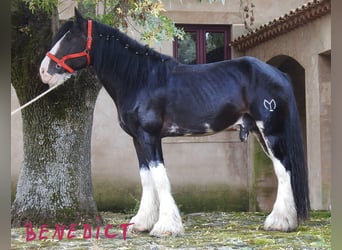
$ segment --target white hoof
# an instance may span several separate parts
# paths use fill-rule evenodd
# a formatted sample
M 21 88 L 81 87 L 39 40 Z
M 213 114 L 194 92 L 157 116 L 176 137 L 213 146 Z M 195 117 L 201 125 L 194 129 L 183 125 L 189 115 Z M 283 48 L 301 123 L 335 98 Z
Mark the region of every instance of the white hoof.
M 264 225 L 264 229 L 268 231 L 277 231 L 290 232 L 296 230 L 298 226 L 298 223 L 297 216 L 291 216 L 290 214 L 282 215 L 272 212 L 266 219 Z
M 138 232 L 147 232 L 151 230 L 158 219 L 158 215 L 157 217 L 153 216 L 145 216 L 137 214 L 137 215 L 132 218 L 130 222 L 130 223 L 134 223 L 133 225 L 129 227 L 129 231 Z
M 184 229 L 181 221 L 176 222 L 164 221 L 158 221 L 154 226 L 151 232 L 150 233 L 151 236 L 159 237 L 176 236 L 180 236 L 184 235 Z

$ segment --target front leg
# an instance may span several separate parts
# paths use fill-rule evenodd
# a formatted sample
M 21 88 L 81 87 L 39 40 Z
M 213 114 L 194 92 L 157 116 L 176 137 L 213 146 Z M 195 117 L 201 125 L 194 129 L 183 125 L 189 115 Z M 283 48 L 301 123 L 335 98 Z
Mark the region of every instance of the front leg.
M 157 220 L 150 233 L 151 235 L 159 237 L 168 236 L 176 236 L 183 235 L 184 231 L 180 215 L 178 209 L 172 196 L 170 184 L 163 162 L 163 158 L 161 144 L 161 140 L 158 136 L 154 136 L 149 133 L 142 131 L 137 138 L 136 143 L 137 144 L 136 148 L 141 149 L 140 159 L 144 159 L 148 164 L 149 172 L 140 172 L 145 174 L 149 173 L 151 175 L 144 175 L 145 177 L 141 179 L 149 182 L 143 185 L 143 189 L 147 191 L 152 189 L 153 184 L 153 195 L 157 196 L 158 203 L 156 202 L 156 198 L 152 199 L 146 198 L 146 203 L 140 205 L 142 212 L 145 205 L 152 211 L 150 219 L 151 223 L 157 218 Z M 145 201 L 145 195 L 143 190 L 143 196 L 142 201 Z M 153 215 L 158 210 L 158 216 Z M 152 195 L 152 190 L 148 192 Z M 154 209 L 156 206 L 158 209 Z
M 131 220 L 130 223 L 134 223 L 130 229 L 134 231 L 142 232 L 149 231 L 153 228 L 154 224 L 158 221 L 159 215 L 159 201 L 155 187 L 151 172 L 146 161 L 144 157 L 143 152 L 138 142 L 134 139 L 134 143 L 138 158 L 139 162 L 140 174 L 142 189 L 142 195 L 138 212 Z
M 154 225 L 158 221 L 159 215 L 159 202 L 156 190 L 155 189 L 150 169 L 140 168 L 140 173 L 142 188 L 142 195 L 138 212 L 131 220 L 130 223 L 134 223 L 132 229 L 134 231 L 139 232 L 143 232 L 150 231 Z
M 159 162 L 151 162 L 149 165 L 152 176 L 158 195 L 160 205 L 159 206 L 159 218 L 157 222 L 150 233 L 151 235 L 159 237 L 166 236 L 180 236 L 184 234 L 184 230 L 178 208 L 172 196 L 171 191 L 170 183 L 163 163 Z

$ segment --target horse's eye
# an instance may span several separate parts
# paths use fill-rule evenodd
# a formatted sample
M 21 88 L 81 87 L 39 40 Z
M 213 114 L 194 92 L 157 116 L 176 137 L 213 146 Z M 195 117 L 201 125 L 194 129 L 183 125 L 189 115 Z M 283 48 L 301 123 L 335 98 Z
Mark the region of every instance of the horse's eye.
M 57 64 L 55 65 L 57 66 L 55 66 L 57 70 L 61 69 L 61 65 Z

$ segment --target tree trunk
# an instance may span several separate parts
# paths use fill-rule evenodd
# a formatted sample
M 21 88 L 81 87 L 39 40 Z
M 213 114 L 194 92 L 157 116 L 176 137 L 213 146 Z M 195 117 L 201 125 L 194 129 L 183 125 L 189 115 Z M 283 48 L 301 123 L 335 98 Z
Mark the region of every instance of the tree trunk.
M 24 161 L 19 176 L 16 195 L 11 212 L 12 226 L 22 226 L 26 221 L 30 221 L 33 225 L 47 224 L 52 227 L 57 223 L 65 224 L 76 223 L 102 224 L 93 196 L 91 173 L 91 136 L 94 106 L 100 89 L 99 83 L 90 69 L 82 72 L 76 80 L 72 79 L 28 107 L 22 110 L 24 153 Z M 20 0 L 12 1 L 12 84 L 16 91 L 21 106 L 48 88 L 41 82 L 38 73 L 39 65 L 51 42 L 51 19 L 47 14 L 38 11 L 33 15 Z

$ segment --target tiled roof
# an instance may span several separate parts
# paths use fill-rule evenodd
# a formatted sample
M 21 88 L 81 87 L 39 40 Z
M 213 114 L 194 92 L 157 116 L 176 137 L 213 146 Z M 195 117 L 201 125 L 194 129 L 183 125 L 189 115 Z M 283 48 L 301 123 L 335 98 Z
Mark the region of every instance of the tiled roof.
M 331 0 L 314 0 L 297 8 L 282 16 L 259 27 L 244 35 L 242 35 L 233 40 L 230 44 L 239 51 L 243 51 L 258 45 L 259 44 L 295 29 L 311 21 L 331 12 Z

